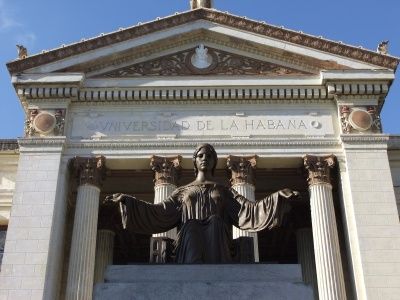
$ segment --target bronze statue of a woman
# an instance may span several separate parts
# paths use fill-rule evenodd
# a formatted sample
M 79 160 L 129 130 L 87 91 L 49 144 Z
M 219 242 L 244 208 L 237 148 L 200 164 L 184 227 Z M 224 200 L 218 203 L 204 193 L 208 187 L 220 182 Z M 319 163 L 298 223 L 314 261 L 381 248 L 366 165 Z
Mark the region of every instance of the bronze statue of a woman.
M 178 226 L 179 232 L 175 251 L 177 263 L 232 263 L 232 256 L 231 252 L 232 238 L 231 229 L 232 225 L 244 230 L 258 231 L 280 225 L 283 216 L 289 209 L 288 200 L 299 195 L 298 192 L 285 189 L 272 194 L 263 199 L 256 202 L 252 202 L 240 195 L 233 189 L 216 183 L 213 179 L 217 161 L 217 155 L 213 146 L 204 143 L 196 148 L 193 157 L 196 179 L 190 184 L 177 188 L 168 199 L 158 204 L 150 204 L 128 195 L 120 194 L 113 195 L 108 200 L 120 203 L 122 208 L 122 219 L 125 229 L 131 232 L 150 234 L 164 232 Z

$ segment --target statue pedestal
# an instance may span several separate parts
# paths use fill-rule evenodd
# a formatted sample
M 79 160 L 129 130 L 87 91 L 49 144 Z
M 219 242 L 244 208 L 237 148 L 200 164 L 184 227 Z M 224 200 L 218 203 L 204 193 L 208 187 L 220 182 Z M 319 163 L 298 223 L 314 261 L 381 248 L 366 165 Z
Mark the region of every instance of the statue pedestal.
M 141 299 L 264 299 L 279 300 L 288 299 L 313 300 L 313 292 L 311 287 L 306 285 L 302 282 L 301 267 L 297 265 L 235 264 L 237 265 L 145 265 L 109 266 L 106 272 L 105 283 L 95 285 L 94 300 L 117 299 L 121 300 L 130 299 L 135 295 Z

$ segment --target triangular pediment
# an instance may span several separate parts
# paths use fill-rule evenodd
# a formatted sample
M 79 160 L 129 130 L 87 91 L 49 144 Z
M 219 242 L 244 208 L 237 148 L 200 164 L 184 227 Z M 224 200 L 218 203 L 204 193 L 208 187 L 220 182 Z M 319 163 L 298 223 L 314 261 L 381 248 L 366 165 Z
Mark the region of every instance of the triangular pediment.
M 137 58 L 142 54 L 141 61 L 146 56 L 149 48 L 155 49 L 161 53 L 170 45 L 170 49 L 174 43 L 183 46 L 189 42 L 193 44 L 191 50 L 201 43 L 207 44 L 211 48 L 227 50 L 214 45 L 222 44 L 226 48 L 234 48 L 245 52 L 249 51 L 260 56 L 269 54 L 272 59 L 260 60 L 275 63 L 281 60 L 285 63 L 281 65 L 287 67 L 293 62 L 304 68 L 290 68 L 288 72 L 305 71 L 308 64 L 315 70 L 320 69 L 373 69 L 380 68 L 397 69 L 398 59 L 390 56 L 336 42 L 271 25 L 262 22 L 258 22 L 210 9 L 196 9 L 110 33 L 88 40 L 65 46 L 43 53 L 24 58 L 8 63 L 7 66 L 11 74 L 23 72 L 32 73 L 69 72 L 98 73 L 102 65 L 117 72 L 120 61 L 126 63 L 129 57 Z M 269 72 L 278 68 L 281 64 L 277 63 L 278 67 L 262 65 Z M 248 63 L 252 64 L 257 58 L 252 55 L 244 55 L 254 59 Z M 108 71 L 101 74 L 115 74 Z M 157 59 L 147 60 L 156 63 Z M 133 62 L 130 67 L 139 65 Z
M 222 50 L 205 46 L 201 43 L 199 46 L 159 57 L 154 59 L 132 64 L 92 76 L 98 78 L 136 78 L 146 76 L 178 76 L 209 75 L 252 75 L 272 77 L 275 76 L 292 76 L 313 75 L 312 73 L 271 62 L 266 61 L 232 53 Z

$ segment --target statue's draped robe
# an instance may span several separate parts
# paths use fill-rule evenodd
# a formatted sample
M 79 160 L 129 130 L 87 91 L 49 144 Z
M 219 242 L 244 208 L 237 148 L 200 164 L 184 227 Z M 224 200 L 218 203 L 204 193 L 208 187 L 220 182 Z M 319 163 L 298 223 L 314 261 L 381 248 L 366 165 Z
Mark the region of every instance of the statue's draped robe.
M 270 229 L 281 224 L 282 218 L 288 207 L 286 199 L 281 198 L 277 192 L 257 202 L 251 202 L 233 190 L 218 184 L 191 184 L 176 189 L 168 199 L 158 204 L 150 204 L 127 195 L 123 196 L 121 204 L 124 228 L 131 232 L 150 234 L 164 232 L 178 226 L 179 234 L 176 243 L 176 262 L 181 263 L 228 263 L 232 261 L 231 247 L 232 241 L 231 226 L 233 225 L 243 230 L 258 231 L 266 228 Z

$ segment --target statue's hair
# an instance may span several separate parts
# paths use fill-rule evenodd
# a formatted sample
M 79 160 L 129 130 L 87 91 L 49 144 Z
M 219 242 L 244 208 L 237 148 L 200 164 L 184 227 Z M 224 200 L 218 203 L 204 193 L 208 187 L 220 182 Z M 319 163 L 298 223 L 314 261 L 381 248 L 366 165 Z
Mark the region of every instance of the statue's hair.
M 218 159 L 217 154 L 213 146 L 207 143 L 205 143 L 197 146 L 192 159 L 194 166 L 194 170 L 196 177 L 198 173 L 198 170 L 196 164 L 196 158 L 199 151 L 204 148 L 209 151 L 210 151 L 214 159 L 214 164 L 212 167 L 212 175 L 214 175 L 214 171 L 215 171 Z

